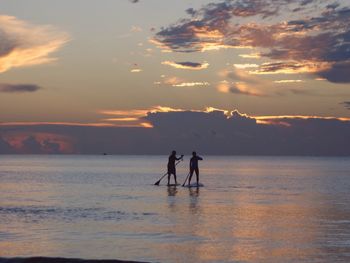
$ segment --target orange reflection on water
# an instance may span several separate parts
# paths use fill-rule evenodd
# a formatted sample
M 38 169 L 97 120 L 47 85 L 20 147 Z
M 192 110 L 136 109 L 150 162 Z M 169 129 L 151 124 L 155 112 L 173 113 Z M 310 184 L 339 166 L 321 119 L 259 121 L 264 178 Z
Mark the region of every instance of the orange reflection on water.
M 205 191 L 204 197 L 200 188 L 188 189 L 188 202 L 186 206 L 182 206 L 174 201 L 169 207 L 183 223 L 176 226 L 176 233 L 180 235 L 196 237 L 194 241 L 188 241 L 172 244 L 161 244 L 161 249 L 171 254 L 175 252 L 183 256 L 177 256 L 179 261 L 186 258 L 185 262 L 211 262 L 215 261 L 236 262 L 282 262 L 286 258 L 293 260 L 302 260 L 308 257 L 319 253 L 319 248 L 309 246 L 309 244 L 315 243 L 320 231 L 319 226 L 311 219 L 321 212 L 302 205 L 310 200 L 310 196 L 301 196 L 293 197 L 293 202 L 270 202 L 267 197 L 260 198 L 253 190 L 232 192 L 226 193 L 226 198 L 230 197 L 232 203 L 228 204 L 217 202 L 220 198 L 216 193 Z M 210 204 L 213 199 L 215 203 Z

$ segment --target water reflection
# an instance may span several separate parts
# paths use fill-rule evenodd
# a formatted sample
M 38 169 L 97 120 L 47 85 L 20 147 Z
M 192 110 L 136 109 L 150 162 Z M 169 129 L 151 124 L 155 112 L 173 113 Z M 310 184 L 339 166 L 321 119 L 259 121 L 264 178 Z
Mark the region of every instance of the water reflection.
M 176 196 L 178 192 L 178 190 L 176 186 L 168 186 L 167 189 L 167 197 L 168 207 L 174 212 L 176 212 Z
M 171 197 L 175 197 L 178 192 L 177 187 L 175 186 L 168 186 L 167 188 L 168 196 Z
M 117 258 L 155 262 L 325 262 L 350 262 L 350 187 L 349 166 L 332 159 L 330 164 L 318 160 L 305 163 L 300 159 L 244 159 L 217 159 L 209 165 L 212 170 L 203 170 L 206 188 L 163 187 L 145 186 L 154 183 L 154 172 L 147 174 L 143 169 L 147 160 L 138 159 L 136 163 L 140 165 L 127 173 L 127 168 L 136 162 L 132 160 L 121 168 L 118 157 L 111 157 L 110 163 L 101 166 L 84 162 L 74 159 L 74 167 L 64 159 L 57 164 L 47 163 L 47 171 L 38 165 L 38 171 L 20 172 L 21 163 L 12 167 L 18 172 L 0 178 L 0 256 L 34 256 L 41 255 L 73 257 L 77 255 L 86 258 Z M 32 162 L 27 162 L 21 169 L 27 171 Z M 329 173 L 329 171 L 339 171 L 341 166 L 344 172 Z M 163 163 L 159 157 L 159 166 Z M 58 173 L 52 167 L 58 167 Z
M 199 212 L 199 197 L 200 191 L 198 187 L 194 188 L 189 188 L 189 193 L 190 201 L 189 205 L 191 214 L 192 213 L 195 214 Z

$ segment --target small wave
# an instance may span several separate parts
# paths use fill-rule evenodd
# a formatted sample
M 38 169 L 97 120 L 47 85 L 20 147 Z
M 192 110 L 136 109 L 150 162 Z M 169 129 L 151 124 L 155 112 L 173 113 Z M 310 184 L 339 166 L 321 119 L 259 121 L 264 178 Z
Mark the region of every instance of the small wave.
M 0 263 L 137 263 L 136 261 L 132 261 L 114 260 L 88 260 L 84 259 L 64 258 L 59 258 L 39 257 L 34 257 L 30 258 L 0 258 Z M 139 263 L 143 263 L 139 261 L 138 261 Z

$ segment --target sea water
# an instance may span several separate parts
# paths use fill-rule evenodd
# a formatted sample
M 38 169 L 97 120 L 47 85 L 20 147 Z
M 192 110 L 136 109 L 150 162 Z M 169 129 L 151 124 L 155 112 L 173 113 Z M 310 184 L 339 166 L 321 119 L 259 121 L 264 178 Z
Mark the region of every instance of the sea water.
M 167 156 L 5 156 L 0 156 L 0 257 L 23 257 L 40 256 L 97 259 L 118 259 L 157 262 L 350 262 L 350 158 L 276 157 L 225 157 L 203 156 L 204 160 L 200 162 L 200 182 L 206 186 L 200 188 L 166 187 L 167 179 L 163 179 L 158 187 L 153 184 L 165 173 Z M 182 184 L 188 173 L 188 156 L 184 161 L 177 166 L 178 182 Z

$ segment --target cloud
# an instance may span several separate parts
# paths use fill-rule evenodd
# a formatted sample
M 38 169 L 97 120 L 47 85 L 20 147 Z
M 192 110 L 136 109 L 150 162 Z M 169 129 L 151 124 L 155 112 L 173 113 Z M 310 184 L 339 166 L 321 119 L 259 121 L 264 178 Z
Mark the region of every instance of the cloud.
M 171 76 L 173 77 L 165 77 L 162 83 L 166 85 L 170 85 L 173 86 L 179 84 L 183 82 L 183 80 L 175 76 Z
M 69 41 L 69 37 L 68 34 L 48 25 L 42 26 L 34 25 L 11 16 L 0 15 L 0 40 L 1 44 L 0 49 L 0 73 L 10 70 L 11 68 L 38 65 L 48 63 L 56 60 L 56 58 L 49 56 L 54 52 L 60 49 L 63 45 Z
M 140 0 L 128 0 L 132 3 L 136 3 L 140 2 Z
M 197 87 L 210 86 L 210 83 L 205 81 L 186 81 L 182 79 L 175 76 L 171 76 L 167 77 L 168 76 L 162 76 L 162 79 L 163 80 L 154 82 L 155 85 L 166 85 L 174 87 Z
M 273 82 L 275 83 L 282 84 L 280 83 L 287 84 L 291 84 L 305 82 L 302 80 L 277 80 Z
M 257 96 L 263 97 L 268 95 L 263 92 L 265 87 L 269 84 L 266 80 L 262 79 L 256 75 L 250 74 L 243 70 L 236 67 L 231 71 L 224 71 L 219 74 L 226 79 L 220 82 L 217 86 L 217 91 L 225 93 L 229 93 L 229 92 L 240 95 Z M 228 78 L 231 81 L 227 81 Z
M 319 72 L 318 75 L 321 77 L 326 79 L 331 82 L 338 83 L 350 83 L 350 73 L 349 75 L 350 69 L 350 59 L 349 61 L 341 62 L 333 64 L 330 68 Z M 349 51 L 348 51 L 350 54 L 350 44 L 349 47 Z
M 164 65 L 168 65 L 178 69 L 185 69 L 196 70 L 200 70 L 208 68 L 209 64 L 205 62 L 204 63 L 188 62 L 177 62 L 169 61 L 165 61 L 161 63 Z
M 211 84 L 208 82 L 182 82 L 184 83 L 180 83 L 172 85 L 174 87 L 189 87 L 204 86 L 208 86 Z
M 310 73 L 314 73 L 319 72 L 323 70 L 327 70 L 330 64 L 326 63 L 309 63 L 311 62 L 306 63 L 284 62 L 274 62 L 272 63 L 263 63 L 259 68 L 255 70 L 249 71 L 249 73 L 254 74 L 291 74 Z
M 4 124 L 0 125 L 0 147 L 3 154 L 11 151 L 17 153 L 71 153 L 94 154 L 108 153 L 115 154 L 168 154 L 173 148 L 186 154 L 196 150 L 202 154 L 257 155 L 301 155 L 350 156 L 350 150 L 350 118 L 321 117 L 317 116 L 251 116 L 243 114 L 236 110 L 228 111 L 210 108 L 203 110 L 195 110 L 174 109 L 166 107 L 156 107 L 148 110 L 129 111 L 141 121 L 151 124 L 152 128 L 136 127 L 95 126 L 89 125 L 40 124 L 32 125 L 23 124 L 19 125 Z M 126 116 L 128 111 L 107 111 L 113 116 Z
M 182 109 L 177 109 L 169 107 L 155 106 L 147 109 L 127 110 L 101 110 L 97 113 L 104 115 L 109 116 L 102 119 L 103 122 L 108 123 L 113 123 L 112 126 L 125 127 L 140 127 L 149 128 L 154 127 L 150 123 L 145 121 L 143 118 L 150 112 L 171 112 L 182 111 Z
M 257 68 L 260 66 L 256 64 L 234 64 L 234 68 L 235 67 L 239 69 L 255 68 Z
M 31 92 L 35 92 L 41 89 L 41 87 L 37 85 L 31 84 L 8 84 L 0 83 L 0 92 L 13 93 L 20 93 Z
M 130 72 L 133 73 L 139 73 L 143 71 L 142 69 L 138 68 L 133 68 L 135 69 L 131 69 Z
M 14 149 L 13 148 L 5 139 L 0 136 L 0 154 L 10 154 L 14 153 Z
M 141 27 L 139 26 L 132 26 L 130 30 L 130 31 L 135 33 L 142 32 L 143 31 Z
M 266 96 L 262 93 L 261 93 L 258 91 L 251 88 L 245 83 L 241 82 L 238 82 L 233 84 L 229 87 L 228 91 L 235 94 L 253 96 L 257 96 L 259 97 Z
M 210 3 L 197 10 L 193 9 L 187 10 L 188 18 L 182 19 L 170 26 L 161 28 L 154 36 L 153 42 L 162 49 L 177 52 L 201 52 L 226 48 L 254 48 L 259 50 L 259 56 L 240 55 L 249 58 L 256 58 L 260 57 L 278 61 L 283 65 L 287 66 L 288 73 L 300 73 L 317 75 L 335 83 L 350 83 L 348 71 L 350 60 L 350 28 L 350 7 L 346 3 L 336 4 L 330 0 L 321 1 L 317 0 L 269 0 L 265 1 L 251 0 L 226 0 L 214 3 Z M 267 72 L 266 67 L 254 73 L 282 74 L 287 72 L 279 68 L 274 72 L 271 66 Z M 270 66 L 276 64 L 272 62 Z
M 251 53 L 249 54 L 240 54 L 239 56 L 243 58 L 250 59 L 259 59 L 261 58 L 261 54 L 259 53 Z
M 350 110 L 350 101 L 345 101 L 339 104 L 343 105 L 346 109 Z
M 29 136 L 23 140 L 22 143 L 23 151 L 26 153 L 39 154 L 41 151 L 41 145 L 36 139 L 34 136 Z
M 41 127 L 48 127 L 44 124 L 30 125 L 22 124 L 24 125 L 11 125 L 10 131 L 7 130 L 7 125 L 0 125 L 0 146 L 5 146 L 6 151 L 1 147 L 0 153 L 34 154 L 49 154 L 72 153 L 74 152 L 73 145 L 73 141 L 74 141 L 71 137 L 64 134 L 60 134 L 60 131 L 65 130 L 64 125 L 58 124 L 54 127 L 57 127 L 59 131 L 51 132 L 45 131 L 43 132 L 41 128 L 35 131 L 36 128 Z M 21 127 L 26 127 L 26 129 L 22 130 Z

